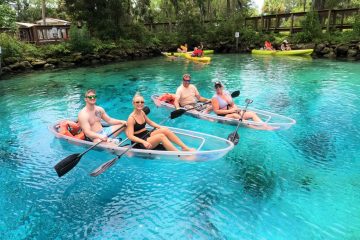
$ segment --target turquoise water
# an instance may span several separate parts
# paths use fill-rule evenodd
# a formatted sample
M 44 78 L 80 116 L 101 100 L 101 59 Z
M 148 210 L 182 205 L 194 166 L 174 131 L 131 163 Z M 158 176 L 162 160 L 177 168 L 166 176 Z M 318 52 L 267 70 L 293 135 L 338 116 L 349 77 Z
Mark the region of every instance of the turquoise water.
M 203 65 L 182 61 L 167 61 L 163 58 L 110 65 L 94 68 L 87 68 L 22 75 L 0 82 L 0 142 L 0 179 L 1 183 L 0 202 L 0 239 L 261 239 L 360 239 L 360 147 L 360 109 L 360 72 L 359 63 L 285 57 L 281 58 L 245 55 L 214 55 L 211 65 Z M 132 110 L 131 100 L 134 93 L 139 90 L 145 97 L 146 104 L 151 108 L 150 118 L 159 122 L 168 116 L 169 111 L 158 108 L 150 101 L 150 95 L 161 92 L 174 92 L 185 72 L 191 73 L 193 82 L 204 96 L 211 97 L 214 80 L 221 80 L 229 90 L 241 90 L 241 95 L 234 101 L 242 106 L 246 97 L 253 99 L 252 107 L 278 113 L 296 119 L 297 124 L 288 130 L 272 132 L 240 128 L 241 139 L 239 144 L 225 157 L 216 161 L 196 163 L 175 161 L 123 158 L 105 173 L 96 178 L 90 177 L 87 173 L 114 156 L 104 152 L 92 151 L 85 155 L 76 167 L 62 178 L 58 178 L 53 168 L 56 163 L 66 156 L 85 149 L 55 139 L 46 128 L 55 121 L 64 118 L 74 118 L 83 105 L 83 92 L 91 87 L 98 90 L 98 104 L 104 107 L 110 115 L 124 120 Z M 235 127 L 208 122 L 185 115 L 165 123 L 170 126 L 205 132 L 224 137 L 234 131 Z

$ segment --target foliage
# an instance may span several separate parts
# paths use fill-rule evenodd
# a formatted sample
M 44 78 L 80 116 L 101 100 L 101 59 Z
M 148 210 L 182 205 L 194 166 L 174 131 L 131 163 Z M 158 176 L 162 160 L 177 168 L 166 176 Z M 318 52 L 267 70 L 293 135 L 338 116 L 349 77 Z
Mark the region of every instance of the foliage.
M 115 43 L 116 42 L 106 41 L 102 41 L 98 39 L 92 39 L 92 43 L 94 47 L 93 51 L 96 53 L 106 53 L 113 49 L 115 49 L 117 47 Z
M 65 56 L 70 54 L 70 47 L 68 43 L 64 42 L 57 44 L 50 44 L 42 46 L 40 46 L 40 49 L 46 57 L 60 57 Z
M 152 35 L 144 25 L 139 23 L 135 23 L 125 27 L 124 30 L 125 30 L 124 37 L 126 39 L 132 39 L 134 40 L 141 45 L 146 45 L 152 37 Z
M 303 32 L 297 34 L 297 40 L 301 42 L 309 42 L 321 36 L 322 31 L 317 12 L 311 12 L 307 13 L 304 19 L 301 23 L 302 29 L 303 27 Z
M 3 58 L 12 57 L 20 57 L 22 56 L 22 52 L 23 46 L 22 48 L 22 43 L 18 41 L 13 37 L 5 33 L 1 33 L 0 36 L 0 44 L 2 48 L 2 54 Z
M 88 25 L 89 29 L 93 36 L 97 37 L 101 39 L 108 39 L 115 40 L 120 38 L 124 36 L 125 32 L 124 28 L 131 23 L 132 2 L 128 0 L 110 0 L 106 1 L 100 0 L 89 1 L 85 0 L 64 0 L 68 12 L 75 21 L 85 21 Z
M 185 12 L 180 16 L 179 17 L 179 22 L 177 30 L 180 42 L 187 42 L 189 46 L 196 45 L 198 45 L 202 40 L 202 36 L 203 28 L 200 21 L 200 17 L 198 14 L 191 12 L 193 11 L 187 11 L 189 12 Z
M 90 35 L 86 25 L 85 25 L 80 28 L 77 27 L 73 25 L 70 28 L 69 34 L 70 36 L 69 40 L 70 48 L 72 51 L 76 51 L 85 53 L 89 53 L 93 51 L 93 45 L 91 41 L 90 40 Z
M 354 37 L 360 37 L 360 15 L 357 15 L 354 20 L 353 27 L 353 33 Z
M 16 14 L 14 10 L 7 4 L 1 4 L 0 2 L 0 27 L 15 28 Z

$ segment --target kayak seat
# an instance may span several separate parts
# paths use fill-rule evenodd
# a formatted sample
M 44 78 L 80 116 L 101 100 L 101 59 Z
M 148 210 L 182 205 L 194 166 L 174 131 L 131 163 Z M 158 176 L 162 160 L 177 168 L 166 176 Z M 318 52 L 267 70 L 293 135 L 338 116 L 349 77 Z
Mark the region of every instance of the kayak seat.
M 156 146 L 157 147 L 151 150 L 167 151 L 166 150 L 166 149 L 162 144 L 158 144 L 160 145 Z M 129 146 L 131 144 L 129 143 L 122 145 L 121 147 Z

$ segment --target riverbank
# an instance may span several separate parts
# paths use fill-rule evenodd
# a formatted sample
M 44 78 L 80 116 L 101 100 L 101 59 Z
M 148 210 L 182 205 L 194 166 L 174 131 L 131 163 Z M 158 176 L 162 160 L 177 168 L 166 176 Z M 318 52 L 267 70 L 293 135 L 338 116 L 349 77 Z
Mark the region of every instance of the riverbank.
M 2 65 L 2 75 L 8 75 L 34 71 L 40 70 L 63 69 L 76 67 L 89 66 L 101 65 L 109 63 L 127 61 L 135 60 L 153 57 L 161 55 L 161 51 L 156 48 L 145 48 L 147 49 L 135 50 L 127 50 L 115 49 L 98 54 L 86 54 L 79 52 L 70 53 L 62 57 L 35 58 L 29 57 L 22 58 L 14 57 L 9 57 L 4 59 Z
M 167 49 L 161 49 L 154 47 L 150 47 L 145 49 L 133 50 L 113 49 L 102 53 L 94 54 L 86 54 L 79 52 L 73 52 L 61 57 L 54 56 L 45 58 L 26 57 L 22 58 L 16 57 L 12 57 L 4 58 L 2 64 L 2 73 L 0 76 L 4 76 L 9 75 L 40 70 L 63 69 L 76 67 L 101 65 L 116 62 L 128 61 L 148 58 L 160 56 L 162 51 L 174 51 L 174 47 Z M 347 43 L 335 44 L 327 42 L 317 44 L 313 43 L 299 44 L 290 44 L 292 49 L 314 49 L 312 57 L 317 58 L 338 59 L 356 61 L 360 60 L 360 41 L 354 41 Z M 213 44 L 206 44 L 205 49 L 214 49 L 216 53 L 250 53 L 253 48 L 257 49 L 261 47 L 255 44 L 247 45 L 240 45 L 237 50 L 235 45 L 229 41 Z M 276 49 L 281 48 L 277 44 L 273 44 Z
M 290 44 L 290 46 L 293 50 L 300 49 L 314 49 L 312 56 L 314 58 L 336 59 L 343 60 L 360 61 L 360 40 L 354 40 L 347 43 L 333 43 L 329 42 L 315 43 L 308 43 Z M 238 50 L 236 49 L 236 45 L 229 41 L 221 42 L 215 45 L 209 46 L 210 49 L 215 49 L 215 52 L 220 53 L 251 53 L 251 49 L 259 49 L 263 46 L 254 44 L 246 45 L 239 44 Z M 273 44 L 276 49 L 280 49 L 280 44 Z

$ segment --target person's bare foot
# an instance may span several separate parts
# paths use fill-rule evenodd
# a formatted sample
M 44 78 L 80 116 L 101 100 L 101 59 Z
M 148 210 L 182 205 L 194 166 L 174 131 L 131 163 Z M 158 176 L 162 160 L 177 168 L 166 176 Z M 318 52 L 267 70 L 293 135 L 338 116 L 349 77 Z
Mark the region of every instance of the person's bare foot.
M 191 151 L 192 152 L 197 150 L 193 148 L 184 147 L 183 146 L 182 151 Z

